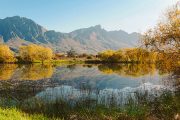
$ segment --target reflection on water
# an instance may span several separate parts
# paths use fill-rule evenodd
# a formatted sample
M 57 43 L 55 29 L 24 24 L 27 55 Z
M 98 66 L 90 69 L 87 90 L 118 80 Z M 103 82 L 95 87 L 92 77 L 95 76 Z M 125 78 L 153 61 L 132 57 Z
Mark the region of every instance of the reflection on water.
M 113 64 L 111 65 L 100 65 L 98 66 L 99 70 L 105 73 L 110 74 L 115 73 L 121 76 L 124 76 L 127 77 L 125 76 L 129 77 L 127 76 L 134 77 L 138 77 L 143 76 L 148 74 L 153 75 L 154 75 L 156 71 L 155 64 L 123 64 L 119 65 Z
M 3 64 L 5 65 L 0 65 L 0 80 L 7 80 L 11 79 L 12 75 L 14 74 L 15 70 L 17 67 L 17 65 L 13 64 Z
M 36 97 L 36 98 L 44 100 L 47 100 L 44 102 L 54 102 L 57 100 L 72 101 L 72 100 L 77 102 L 77 101 L 85 99 L 89 99 L 97 101 L 97 104 L 103 104 L 108 106 L 109 105 L 112 103 L 116 104 L 116 106 L 121 106 L 127 104 L 129 98 L 133 98 L 133 100 L 136 100 L 136 95 L 137 93 L 142 95 L 146 94 L 148 98 L 152 100 L 155 97 L 157 97 L 163 94 L 165 90 L 166 91 L 174 91 L 174 89 L 172 88 L 161 85 L 154 85 L 150 83 L 145 83 L 135 88 L 127 87 L 126 87 L 122 89 L 110 89 L 94 90 L 88 89 L 84 90 L 73 88 L 72 86 L 68 86 L 64 85 L 58 87 L 52 88 L 48 88 L 44 91 L 37 94 Z
M 178 68 L 174 71 L 170 70 L 166 67 L 156 66 L 153 64 L 129 64 L 95 65 L 65 65 L 61 66 L 45 65 L 38 64 L 24 65 L 8 65 L 0 65 L 0 106 L 15 106 L 20 108 L 25 111 L 41 113 L 46 114 L 52 116 L 60 116 L 65 117 L 68 113 L 72 113 L 71 109 L 72 110 L 77 110 L 81 105 L 81 108 L 92 107 L 101 105 L 105 105 L 107 108 L 114 106 L 122 108 L 127 105 L 128 109 L 133 106 L 137 107 L 136 109 L 140 109 L 148 111 L 147 114 L 155 114 L 157 113 L 161 115 L 156 117 L 161 118 L 163 113 L 164 118 L 169 117 L 171 118 L 178 110 L 177 110 L 179 103 L 173 98 L 177 98 L 176 93 L 178 93 L 179 83 Z M 166 112 L 166 108 L 162 108 L 161 103 L 170 106 Z M 169 98 L 166 93 L 171 93 Z M 176 107 L 175 111 L 171 110 Z M 63 111 L 60 115 L 59 111 Z M 165 116 L 169 114 L 171 112 L 170 116 Z M 158 112 L 152 110 L 155 110 L 158 109 Z M 143 108 L 139 108 L 140 105 Z
M 38 86 L 45 87 L 52 86 L 67 85 L 80 89 L 90 88 L 93 89 L 104 89 L 108 88 L 113 89 L 122 89 L 126 87 L 137 87 L 142 84 L 145 83 L 151 83 L 155 85 L 164 85 L 171 86 L 176 85 L 177 81 L 171 79 L 172 74 L 174 78 L 173 72 L 167 73 L 163 75 L 158 74 L 163 70 L 157 68 L 154 64 L 123 64 L 101 65 L 72 65 L 56 66 L 56 67 L 50 64 L 44 65 L 39 64 L 21 65 L 14 65 L 6 64 L 4 65 L 0 65 L 1 69 L 0 70 L 0 80 L 10 80 L 8 81 L 12 86 L 16 83 L 16 87 L 21 85 L 21 84 L 30 86 L 31 84 L 34 86 Z M 3 81 L 0 82 L 1 87 L 3 87 Z M 33 81 L 30 80 L 37 80 L 37 82 Z M 23 81 L 26 80 L 27 82 Z M 158 67 L 161 68 L 163 67 Z
M 12 79 L 23 80 L 39 80 L 47 78 L 51 78 L 51 77 L 53 74 L 54 70 L 53 66 L 48 64 L 48 65 L 35 64 L 25 65 L 21 65 L 19 66 L 15 64 L 2 64 L 4 65 L 0 65 L 0 80 L 8 80 Z
M 0 80 L 16 79 L 19 80 L 40 80 L 46 78 L 51 78 L 54 72 L 54 74 L 62 73 L 65 78 L 61 78 L 63 79 L 68 79 L 68 76 L 71 77 L 76 77 L 89 75 L 91 78 L 91 75 L 101 74 L 103 73 L 111 75 L 112 74 L 116 74 L 122 77 L 137 77 L 137 78 L 142 76 L 149 75 L 154 76 L 158 71 L 158 74 L 163 74 L 170 73 L 173 69 L 167 65 L 160 66 L 159 64 L 158 69 L 155 64 L 123 64 L 97 65 L 71 65 L 56 67 L 50 64 L 45 65 L 37 64 L 23 65 L 7 64 L 4 64 L 0 65 Z M 55 69 L 59 71 L 54 71 Z M 73 73 L 71 74 L 69 75 L 69 73 Z
M 33 65 L 28 65 L 20 67 L 20 70 L 18 70 L 19 78 L 18 76 L 19 80 L 38 80 L 47 78 L 51 78 L 52 74 L 53 76 L 54 68 L 53 69 L 52 65 L 45 65 L 31 64 Z

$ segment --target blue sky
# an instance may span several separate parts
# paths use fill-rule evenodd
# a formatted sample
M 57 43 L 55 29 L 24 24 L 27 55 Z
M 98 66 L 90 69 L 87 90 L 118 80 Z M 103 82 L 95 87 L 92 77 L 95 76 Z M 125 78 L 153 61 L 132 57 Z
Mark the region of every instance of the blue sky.
M 173 4 L 179 0 L 0 0 L 0 19 L 17 15 L 29 18 L 33 20 L 47 29 L 54 30 L 62 32 L 68 32 L 72 31 L 76 29 L 90 27 L 88 26 L 93 26 L 98 24 L 102 25 L 103 28 L 107 30 L 124 30 L 128 32 L 143 32 L 148 28 L 154 25 L 159 19 L 160 15 L 162 15 L 164 10 L 165 10 Z

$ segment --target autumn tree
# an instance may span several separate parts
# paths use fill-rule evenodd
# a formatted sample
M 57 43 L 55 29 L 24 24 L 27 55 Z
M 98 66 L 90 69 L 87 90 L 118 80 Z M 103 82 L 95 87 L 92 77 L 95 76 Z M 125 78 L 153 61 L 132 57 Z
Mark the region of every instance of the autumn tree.
M 19 54 L 21 59 L 26 62 L 30 62 L 41 61 L 43 64 L 45 60 L 51 60 L 53 56 L 53 52 L 50 48 L 41 46 L 40 45 L 30 44 L 32 45 L 24 46 L 20 47 Z
M 11 62 L 15 62 L 15 59 L 14 54 L 7 45 L 0 44 L 0 62 L 5 63 Z
M 99 53 L 98 54 L 99 58 L 104 61 L 111 61 L 111 57 L 114 55 L 115 51 L 113 50 L 106 50 L 106 51 Z
M 180 10 L 177 4 L 167 11 L 165 15 L 163 20 L 162 20 L 152 29 L 150 29 L 146 32 L 144 34 L 142 38 L 142 42 L 144 46 L 148 49 L 152 51 L 155 51 L 161 53 L 169 53 L 171 54 L 170 57 L 178 58 L 180 53 Z
M 124 59 L 123 51 L 122 50 L 119 50 L 115 51 L 111 57 L 109 59 L 112 61 L 117 62 L 125 60 Z
M 41 46 L 38 46 L 37 50 L 38 48 L 37 53 L 37 59 L 39 59 L 43 64 L 45 60 L 51 60 L 53 56 L 53 52 L 50 48 Z
M 155 62 L 156 58 L 156 56 L 155 52 L 149 52 L 148 50 L 141 48 L 127 48 L 125 49 L 121 49 L 116 51 L 112 50 L 109 50 L 99 53 L 99 57 L 102 61 L 113 62 L 142 62 L 140 63 L 145 62 Z
M 138 62 L 142 62 L 140 63 L 147 62 L 145 63 L 150 62 L 155 62 L 156 60 L 156 56 L 155 52 L 149 52 L 148 50 L 141 48 L 132 48 L 130 49 L 125 49 L 124 51 L 124 55 L 125 61 L 128 61 L 133 62 L 131 61 Z
M 34 62 L 32 61 L 36 60 L 37 56 L 37 47 L 39 46 L 32 44 L 31 45 L 25 46 L 21 46 L 19 49 L 19 54 L 21 59 L 26 62 Z

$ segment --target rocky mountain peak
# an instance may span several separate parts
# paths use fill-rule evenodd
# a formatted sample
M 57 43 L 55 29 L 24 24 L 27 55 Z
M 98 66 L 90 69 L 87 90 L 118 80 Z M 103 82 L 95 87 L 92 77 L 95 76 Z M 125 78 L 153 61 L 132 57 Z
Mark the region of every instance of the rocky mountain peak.
M 10 46 L 11 48 L 16 49 L 20 46 L 26 44 L 30 44 L 30 43 L 46 45 L 50 47 L 55 51 L 62 52 L 66 52 L 72 48 L 77 51 L 75 52 L 82 53 L 86 53 L 95 54 L 103 50 L 110 49 L 118 49 L 126 47 L 132 47 L 137 44 L 138 39 L 139 41 L 139 37 L 137 34 L 133 33 L 134 34 L 129 34 L 126 32 L 121 30 L 119 31 L 107 31 L 100 26 L 102 25 L 96 25 L 91 27 L 79 29 L 71 32 L 69 33 L 65 33 L 57 32 L 53 30 L 47 30 L 43 28 L 43 27 L 32 20 L 27 18 L 18 16 L 13 16 L 15 17 L 8 17 L 4 19 L 0 19 L 0 41 L 2 41 Z

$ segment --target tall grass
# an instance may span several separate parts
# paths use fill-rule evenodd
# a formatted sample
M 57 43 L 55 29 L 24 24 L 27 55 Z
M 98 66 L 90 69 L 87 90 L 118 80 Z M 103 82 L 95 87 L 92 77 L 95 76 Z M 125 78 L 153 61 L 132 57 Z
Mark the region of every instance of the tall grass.
M 56 99 L 53 101 L 49 101 L 43 98 L 38 98 L 34 97 L 30 99 L 21 101 L 17 104 L 13 104 L 12 100 L 8 100 L 0 101 L 6 103 L 6 105 L 1 104 L 4 108 L 0 108 L 0 119 L 8 120 L 16 120 L 20 119 L 24 120 L 39 119 L 47 120 L 45 119 L 54 119 L 77 120 L 136 120 L 155 119 L 159 120 L 162 119 L 169 120 L 174 119 L 174 116 L 180 113 L 180 105 L 179 100 L 180 96 L 179 93 L 164 92 L 161 96 L 155 96 L 150 100 L 146 93 L 145 94 L 137 93 L 135 99 L 130 97 L 126 102 L 125 105 L 119 106 L 116 105 L 115 100 L 111 99 L 110 105 L 103 104 L 102 102 L 100 103 L 95 99 L 88 97 L 82 99 L 74 100 L 75 99 L 68 100 L 60 98 Z M 7 104 L 7 101 L 12 102 L 9 104 Z

